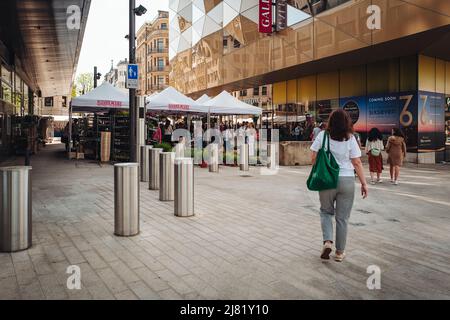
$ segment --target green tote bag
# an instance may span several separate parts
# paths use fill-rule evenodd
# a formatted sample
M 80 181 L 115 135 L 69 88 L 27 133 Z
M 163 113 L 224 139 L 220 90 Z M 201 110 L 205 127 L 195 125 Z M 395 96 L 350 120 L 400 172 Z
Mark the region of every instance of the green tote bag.
M 318 151 L 315 163 L 313 166 L 310 174 L 307 181 L 307 186 L 309 190 L 314 191 L 320 191 L 329 189 L 333 189 L 337 188 L 338 181 L 339 175 L 339 166 L 334 157 L 330 151 L 329 133 L 325 131 L 322 146 L 320 150 Z M 325 144 L 327 140 L 327 148 L 325 151 Z

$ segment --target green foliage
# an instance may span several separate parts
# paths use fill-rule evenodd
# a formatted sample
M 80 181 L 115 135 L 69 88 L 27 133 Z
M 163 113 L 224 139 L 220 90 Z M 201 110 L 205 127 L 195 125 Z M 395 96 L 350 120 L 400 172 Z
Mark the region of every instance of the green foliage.
M 155 148 L 159 148 L 163 149 L 164 152 L 171 152 L 173 148 L 170 144 L 166 142 L 161 142 L 163 143 L 156 144 L 152 147 Z
M 82 93 L 83 89 L 85 94 L 92 90 L 93 88 L 93 81 L 94 83 L 93 74 L 91 73 L 81 73 L 83 74 L 79 74 L 76 81 L 76 91 L 77 89 L 79 94 L 81 91 Z

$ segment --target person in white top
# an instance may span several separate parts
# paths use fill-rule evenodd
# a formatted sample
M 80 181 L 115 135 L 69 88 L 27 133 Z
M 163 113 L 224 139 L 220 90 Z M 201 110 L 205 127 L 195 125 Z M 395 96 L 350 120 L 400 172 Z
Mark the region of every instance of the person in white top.
M 254 157 L 255 153 L 255 141 L 256 131 L 253 126 L 253 123 L 249 123 L 248 126 L 249 127 L 245 130 L 245 134 L 247 138 L 247 142 L 249 146 L 249 157 Z
M 327 129 L 320 132 L 314 141 L 310 149 L 312 150 L 312 163 L 314 164 L 316 159 L 317 153 L 320 149 L 326 132 L 329 133 L 330 143 L 330 150 L 339 166 L 339 179 L 337 189 L 324 190 L 319 192 L 321 224 L 323 235 L 323 247 L 321 255 L 321 259 L 328 259 L 332 250 L 333 238 L 333 216 L 335 216 L 336 224 L 336 251 L 335 260 L 340 262 L 344 259 L 347 234 L 347 226 L 354 200 L 355 181 L 354 170 L 356 172 L 361 184 L 361 193 L 364 199 L 368 194 L 368 189 L 361 160 L 361 151 L 353 134 L 353 128 L 351 119 L 347 112 L 341 109 L 332 112 L 329 119 Z

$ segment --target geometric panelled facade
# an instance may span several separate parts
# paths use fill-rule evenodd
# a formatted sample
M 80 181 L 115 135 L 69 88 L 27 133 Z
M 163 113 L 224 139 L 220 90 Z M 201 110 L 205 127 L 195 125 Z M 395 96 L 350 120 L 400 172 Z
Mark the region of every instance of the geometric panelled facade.
M 224 89 L 231 91 L 254 87 L 285 79 L 296 79 L 300 74 L 283 72 L 283 70 L 358 50 L 375 47 L 402 38 L 418 34 L 430 30 L 450 25 L 450 8 L 448 0 L 416 0 L 412 1 L 390 0 L 345 0 L 313 1 L 312 16 L 305 0 L 288 0 L 289 7 L 287 20 L 292 24 L 285 29 L 270 35 L 258 33 L 259 0 L 169 0 L 170 27 L 169 56 L 171 63 L 171 84 L 182 92 L 196 96 L 206 93 L 212 95 Z M 377 5 L 381 10 L 381 29 L 370 30 L 367 26 L 368 15 L 367 8 L 371 5 Z M 414 52 L 406 52 L 405 56 Z M 298 15 L 300 11 L 305 15 Z

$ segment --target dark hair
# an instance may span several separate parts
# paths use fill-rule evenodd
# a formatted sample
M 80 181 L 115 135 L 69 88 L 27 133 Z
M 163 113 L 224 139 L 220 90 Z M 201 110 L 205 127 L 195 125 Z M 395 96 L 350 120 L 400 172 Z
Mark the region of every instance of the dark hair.
M 378 128 L 373 128 L 369 131 L 368 136 L 368 140 L 370 141 L 383 140 L 382 134 L 381 133 Z
M 395 127 L 394 129 L 393 127 L 393 135 L 396 136 L 401 137 L 405 139 L 405 137 L 403 133 L 399 128 Z
M 348 113 L 342 109 L 337 109 L 330 114 L 327 127 L 327 131 L 329 132 L 331 139 L 335 140 L 340 141 L 348 140 L 353 132 L 353 126 L 352 121 Z

